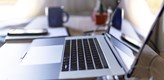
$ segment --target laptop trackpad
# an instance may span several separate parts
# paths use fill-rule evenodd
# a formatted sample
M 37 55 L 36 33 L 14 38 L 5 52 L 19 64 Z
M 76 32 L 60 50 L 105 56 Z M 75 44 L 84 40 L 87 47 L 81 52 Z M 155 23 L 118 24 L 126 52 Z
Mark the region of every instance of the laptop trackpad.
M 24 58 L 21 63 L 23 65 L 28 65 L 39 64 L 43 64 L 56 63 L 60 63 L 61 61 L 62 51 L 63 49 L 63 45 L 53 45 L 51 46 L 41 46 L 31 47 L 30 50 L 29 50 Z

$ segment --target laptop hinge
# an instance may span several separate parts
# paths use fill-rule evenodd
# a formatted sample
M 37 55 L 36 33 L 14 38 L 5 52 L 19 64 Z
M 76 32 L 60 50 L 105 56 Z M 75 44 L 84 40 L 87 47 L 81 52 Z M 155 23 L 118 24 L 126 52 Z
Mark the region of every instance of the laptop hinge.
M 125 66 L 123 64 L 121 64 L 122 61 L 120 61 L 121 58 L 120 59 L 118 59 L 120 57 L 117 51 L 112 43 L 112 45 L 109 44 L 109 42 L 111 42 L 111 39 L 112 38 L 110 34 L 107 33 L 104 33 L 104 37 L 105 37 L 106 42 L 107 43 L 113 54 L 113 53 L 118 63 L 123 69 L 126 72 Z M 113 46 L 112 45 L 113 45 Z M 113 48 L 112 47 L 113 47 Z
M 109 33 L 104 33 L 104 36 L 110 40 L 111 36 Z

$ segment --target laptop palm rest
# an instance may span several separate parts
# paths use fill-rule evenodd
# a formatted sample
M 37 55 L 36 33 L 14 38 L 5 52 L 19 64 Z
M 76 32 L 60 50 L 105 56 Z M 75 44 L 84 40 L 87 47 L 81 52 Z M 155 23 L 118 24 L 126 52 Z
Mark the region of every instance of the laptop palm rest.
M 54 46 L 50 45 L 52 46 L 39 46 L 31 47 L 29 51 L 27 53 L 23 60 L 22 59 L 21 65 L 28 65 L 43 64 L 56 63 L 60 63 L 61 61 L 62 52 L 63 48 L 63 45 L 52 45 Z
M 31 48 L 29 50 L 18 67 L 12 71 L 11 72 L 8 77 L 8 80 L 33 80 L 50 79 L 58 79 L 59 77 L 61 65 L 61 60 L 63 48 L 64 41 L 64 37 L 62 40 L 58 38 L 57 39 L 53 38 L 49 39 L 38 39 L 33 41 L 32 44 Z
M 37 65 L 33 65 L 19 66 L 10 73 L 7 80 L 50 80 L 54 79 L 52 80 L 56 79 L 55 80 L 59 78 L 60 66 L 62 65 L 59 63 L 54 63 L 56 64 L 52 64 L 42 65 L 44 64 Z
M 61 62 L 61 58 L 63 49 L 64 41 L 65 38 L 47 38 L 45 39 L 39 39 L 33 40 L 33 41 L 29 50 L 26 54 L 24 58 L 21 63 L 22 65 L 26 65 L 39 64 L 44 64 L 55 63 L 59 63 Z

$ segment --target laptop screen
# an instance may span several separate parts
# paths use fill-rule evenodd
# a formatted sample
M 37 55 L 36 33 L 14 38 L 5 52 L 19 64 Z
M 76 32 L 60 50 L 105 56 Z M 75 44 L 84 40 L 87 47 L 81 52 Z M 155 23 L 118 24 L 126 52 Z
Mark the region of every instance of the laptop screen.
M 121 7 L 123 9 L 124 13 L 124 18 L 122 22 L 122 26 L 123 26 L 127 27 L 125 32 L 125 34 L 129 36 L 137 41 L 142 45 L 139 46 L 140 50 L 139 50 L 140 52 L 143 48 L 149 36 L 151 31 L 153 30 L 157 19 L 158 19 L 159 15 L 162 10 L 163 6 L 163 0 L 121 0 L 121 3 L 120 1 L 119 7 Z M 129 68 L 127 69 L 131 69 L 131 65 L 132 67 L 136 58 L 133 58 L 130 62 L 129 60 L 127 65 L 125 62 L 125 65 Z M 132 33 L 128 32 L 129 30 L 128 26 L 132 27 L 134 31 L 135 34 L 130 34 Z M 136 56 L 135 54 L 134 56 Z
M 141 40 L 143 44 L 148 35 L 150 31 L 153 26 L 156 19 L 158 15 L 160 10 L 161 10 L 163 4 L 163 0 L 122 0 L 122 4 L 121 4 L 124 10 L 125 14 L 124 17 L 125 15 L 125 19 L 127 19 L 127 20 L 133 27 L 137 33 L 139 38 L 141 39 Z

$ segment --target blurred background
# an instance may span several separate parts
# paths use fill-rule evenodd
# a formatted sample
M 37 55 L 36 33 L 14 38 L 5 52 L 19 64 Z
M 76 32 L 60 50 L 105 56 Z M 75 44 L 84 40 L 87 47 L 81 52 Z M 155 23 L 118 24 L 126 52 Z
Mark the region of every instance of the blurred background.
M 89 15 L 95 6 L 96 4 L 96 0 L 0 0 L 0 12 L 1 10 L 0 17 L 0 21 L 6 20 L 17 19 L 25 19 L 34 17 L 39 15 L 43 15 L 44 13 L 44 11 L 45 7 L 54 6 L 64 6 L 65 10 L 69 12 L 71 14 L 77 14 L 75 15 L 80 14 Z M 118 0 L 103 0 L 103 3 L 107 6 L 105 7 L 109 6 L 116 7 L 117 1 Z
M 45 15 L 45 9 L 46 7 L 59 6 L 64 6 L 65 11 L 66 11 L 71 15 L 89 15 L 91 16 L 94 9 L 96 5 L 96 1 L 98 0 L 0 0 L 0 27 L 1 29 L 7 26 L 10 27 L 12 27 L 9 25 L 13 25 L 18 24 L 24 21 L 29 21 L 34 18 L 41 15 Z M 158 23 L 158 27 L 156 29 L 152 38 L 153 45 L 156 45 L 159 51 L 164 51 L 164 19 L 163 21 L 164 16 L 162 16 L 159 21 Z M 106 8 L 111 8 L 114 10 L 120 1 L 125 1 L 123 0 L 102 0 Z

